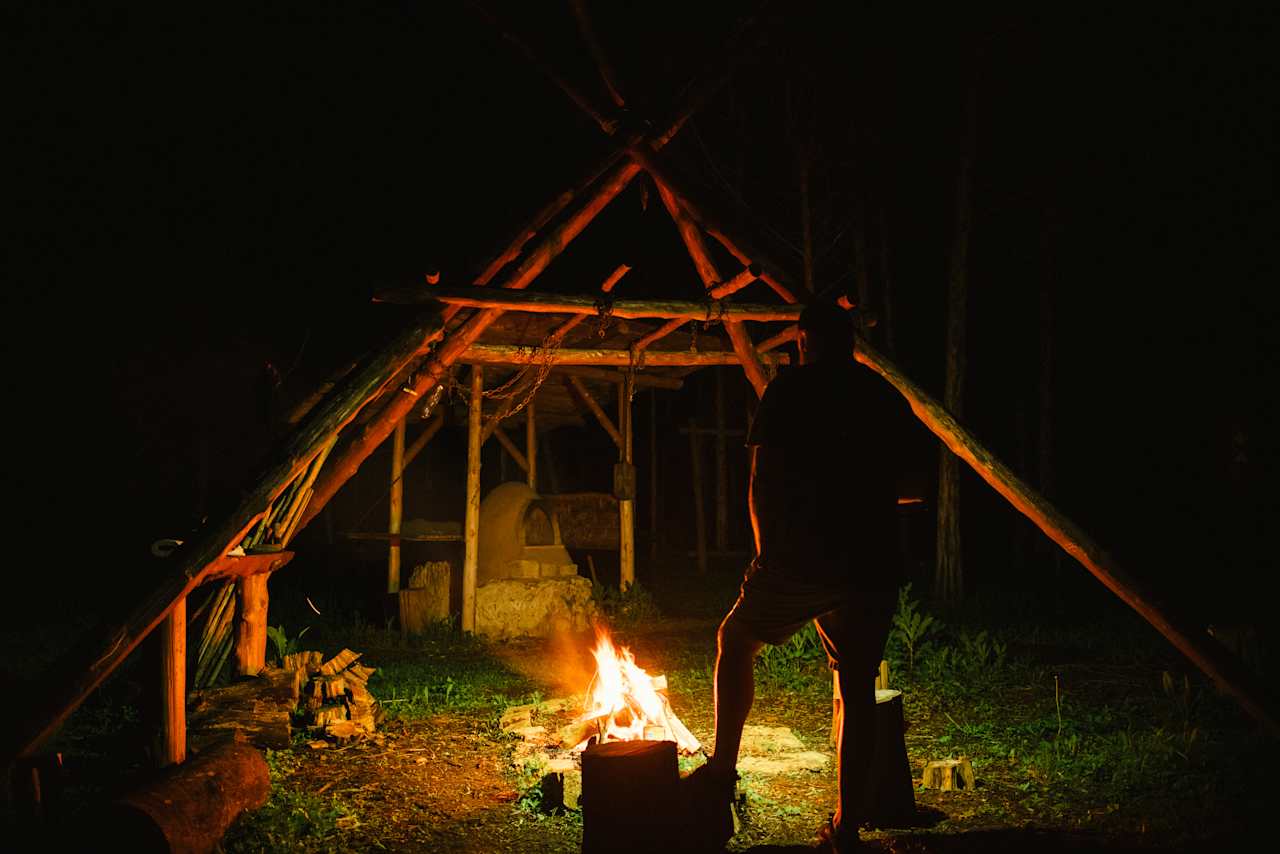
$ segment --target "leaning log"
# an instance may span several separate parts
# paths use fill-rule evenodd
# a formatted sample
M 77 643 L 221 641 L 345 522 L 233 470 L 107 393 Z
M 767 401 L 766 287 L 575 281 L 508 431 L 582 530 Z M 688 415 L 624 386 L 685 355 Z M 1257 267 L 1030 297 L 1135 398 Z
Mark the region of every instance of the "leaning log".
M 882 376 L 906 398 L 913 412 L 953 453 L 968 464 L 984 480 L 1123 601 L 1129 605 L 1227 693 L 1231 694 L 1245 710 L 1274 734 L 1280 735 L 1280 715 L 1241 663 L 1204 632 L 1171 613 L 1145 586 L 1119 566 L 1118 562 L 1052 504 L 1024 482 L 969 433 L 944 408 L 910 380 L 893 363 L 860 338 L 855 351 L 856 359 Z
M 244 812 L 265 805 L 270 791 L 269 770 L 262 753 L 250 745 L 232 740 L 226 740 L 218 746 L 177 766 L 102 808 L 100 817 L 84 822 L 78 834 L 88 845 L 83 850 L 109 849 L 134 852 L 212 852 L 230 825 Z
M 228 551 L 238 545 L 283 490 L 300 475 L 333 436 L 345 426 L 403 364 L 440 336 L 442 325 L 437 312 L 424 313 L 379 352 L 367 358 L 361 368 L 344 380 L 337 392 L 309 414 L 230 510 L 211 516 L 215 520 L 165 562 L 165 572 L 130 612 L 76 647 L 50 669 L 44 689 L 30 696 L 26 716 L 6 730 L 3 755 L 8 758 L 34 751 L 170 612 L 179 600 L 190 594 Z
M 650 134 L 633 133 L 611 150 L 572 193 L 573 197 L 593 186 L 594 191 L 581 207 L 545 236 L 506 277 L 500 287 L 515 290 L 526 288 L 611 200 L 621 193 L 641 169 L 634 159 L 619 162 L 636 147 L 658 152 L 672 139 L 700 107 L 727 83 L 737 65 L 746 59 L 766 39 L 770 31 L 769 20 L 753 17 L 733 38 L 729 47 L 710 67 L 707 74 L 685 89 L 667 118 Z M 362 435 L 347 448 L 315 486 L 312 499 L 298 529 L 310 522 L 389 434 L 396 423 L 413 405 L 398 395 L 380 414 L 365 426 Z M 449 336 L 449 340 L 426 364 L 413 388 L 413 400 L 434 388 L 457 358 L 502 312 L 491 309 L 477 312 Z M 518 234 L 511 245 L 523 250 L 525 235 Z M 496 260 L 484 272 L 493 276 L 501 269 Z M 550 221 L 551 215 L 537 221 L 539 230 Z M 556 201 L 545 210 L 558 210 L 565 206 Z M 447 320 L 456 312 L 452 307 L 444 312 Z

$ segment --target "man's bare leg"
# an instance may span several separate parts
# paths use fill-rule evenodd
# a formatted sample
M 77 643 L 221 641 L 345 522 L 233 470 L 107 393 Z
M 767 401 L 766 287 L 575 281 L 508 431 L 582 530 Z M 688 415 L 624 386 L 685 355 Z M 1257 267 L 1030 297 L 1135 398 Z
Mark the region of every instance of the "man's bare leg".
M 717 635 L 718 651 L 714 675 L 715 739 L 714 753 L 707 764 L 717 777 L 733 778 L 744 726 L 754 700 L 754 659 L 763 644 L 745 632 L 730 616 L 722 622 Z
M 873 772 L 872 761 L 874 753 L 876 728 L 876 706 L 873 678 L 863 673 L 848 673 L 837 671 L 842 699 L 837 745 L 839 802 L 833 824 L 851 839 L 856 839 L 858 826 L 868 818 Z

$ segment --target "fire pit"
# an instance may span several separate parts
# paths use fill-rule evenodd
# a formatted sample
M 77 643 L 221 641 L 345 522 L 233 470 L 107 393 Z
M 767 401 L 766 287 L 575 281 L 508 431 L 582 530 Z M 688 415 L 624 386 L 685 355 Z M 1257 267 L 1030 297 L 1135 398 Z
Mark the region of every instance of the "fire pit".
M 521 738 L 512 761 L 521 770 L 537 769 L 540 773 L 544 807 L 583 808 L 586 821 L 590 799 L 611 788 L 609 780 L 620 773 L 610 767 L 616 764 L 634 765 L 649 774 L 665 775 L 664 767 L 674 770 L 677 754 L 691 755 L 702 749 L 699 741 L 684 725 L 669 705 L 666 677 L 648 675 L 628 649 L 616 647 L 607 633 L 599 632 L 593 655 L 598 666 L 583 695 L 512 707 L 503 714 L 502 729 Z M 593 785 L 596 795 L 581 797 L 586 785 Z M 592 775 L 590 768 L 609 769 Z M 634 777 L 633 771 L 623 771 L 622 776 Z M 638 745 L 634 749 L 615 745 Z

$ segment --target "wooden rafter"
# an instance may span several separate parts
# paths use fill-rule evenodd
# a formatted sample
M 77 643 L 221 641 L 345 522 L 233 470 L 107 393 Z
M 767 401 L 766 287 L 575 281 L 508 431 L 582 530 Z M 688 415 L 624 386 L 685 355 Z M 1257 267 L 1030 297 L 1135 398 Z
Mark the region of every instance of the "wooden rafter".
M 492 291 L 473 288 L 431 288 L 383 292 L 377 296 L 378 301 L 403 304 L 436 301 L 450 305 L 544 314 L 571 314 L 578 317 L 574 325 L 587 316 L 606 313 L 613 317 L 631 319 L 662 318 L 686 320 L 737 322 L 796 322 L 801 309 L 794 305 L 751 303 L 733 303 L 717 298 L 730 283 L 709 290 L 706 301 L 665 299 L 603 300 L 597 297 L 522 291 Z M 740 287 L 742 279 L 754 280 L 749 268 L 730 282 Z M 568 330 L 556 330 L 556 338 Z
M 702 367 L 720 365 L 740 365 L 738 353 L 731 350 L 707 351 L 646 351 L 638 358 L 631 350 L 611 349 L 576 349 L 562 348 L 543 352 L 536 348 L 511 345 L 486 345 L 476 344 L 467 349 L 458 359 L 463 364 L 521 365 L 545 360 L 552 365 L 601 366 L 642 369 L 648 367 Z M 790 357 L 784 353 L 757 354 L 760 362 L 772 366 L 790 364 Z

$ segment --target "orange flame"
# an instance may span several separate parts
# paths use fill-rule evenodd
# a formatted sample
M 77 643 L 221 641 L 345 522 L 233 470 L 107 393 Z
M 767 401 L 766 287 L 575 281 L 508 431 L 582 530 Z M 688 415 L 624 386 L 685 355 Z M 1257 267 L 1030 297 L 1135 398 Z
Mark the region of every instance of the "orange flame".
M 599 741 L 625 741 L 646 739 L 675 741 L 679 750 L 686 753 L 696 752 L 700 746 L 698 741 L 677 718 L 664 695 L 665 681 L 661 676 L 656 680 L 635 663 L 633 654 L 626 648 L 616 649 L 607 633 L 600 631 L 593 654 L 597 663 L 597 670 L 587 694 L 584 712 L 577 718 L 579 722 L 596 721 Z M 578 750 L 585 747 L 588 739 L 578 745 Z

